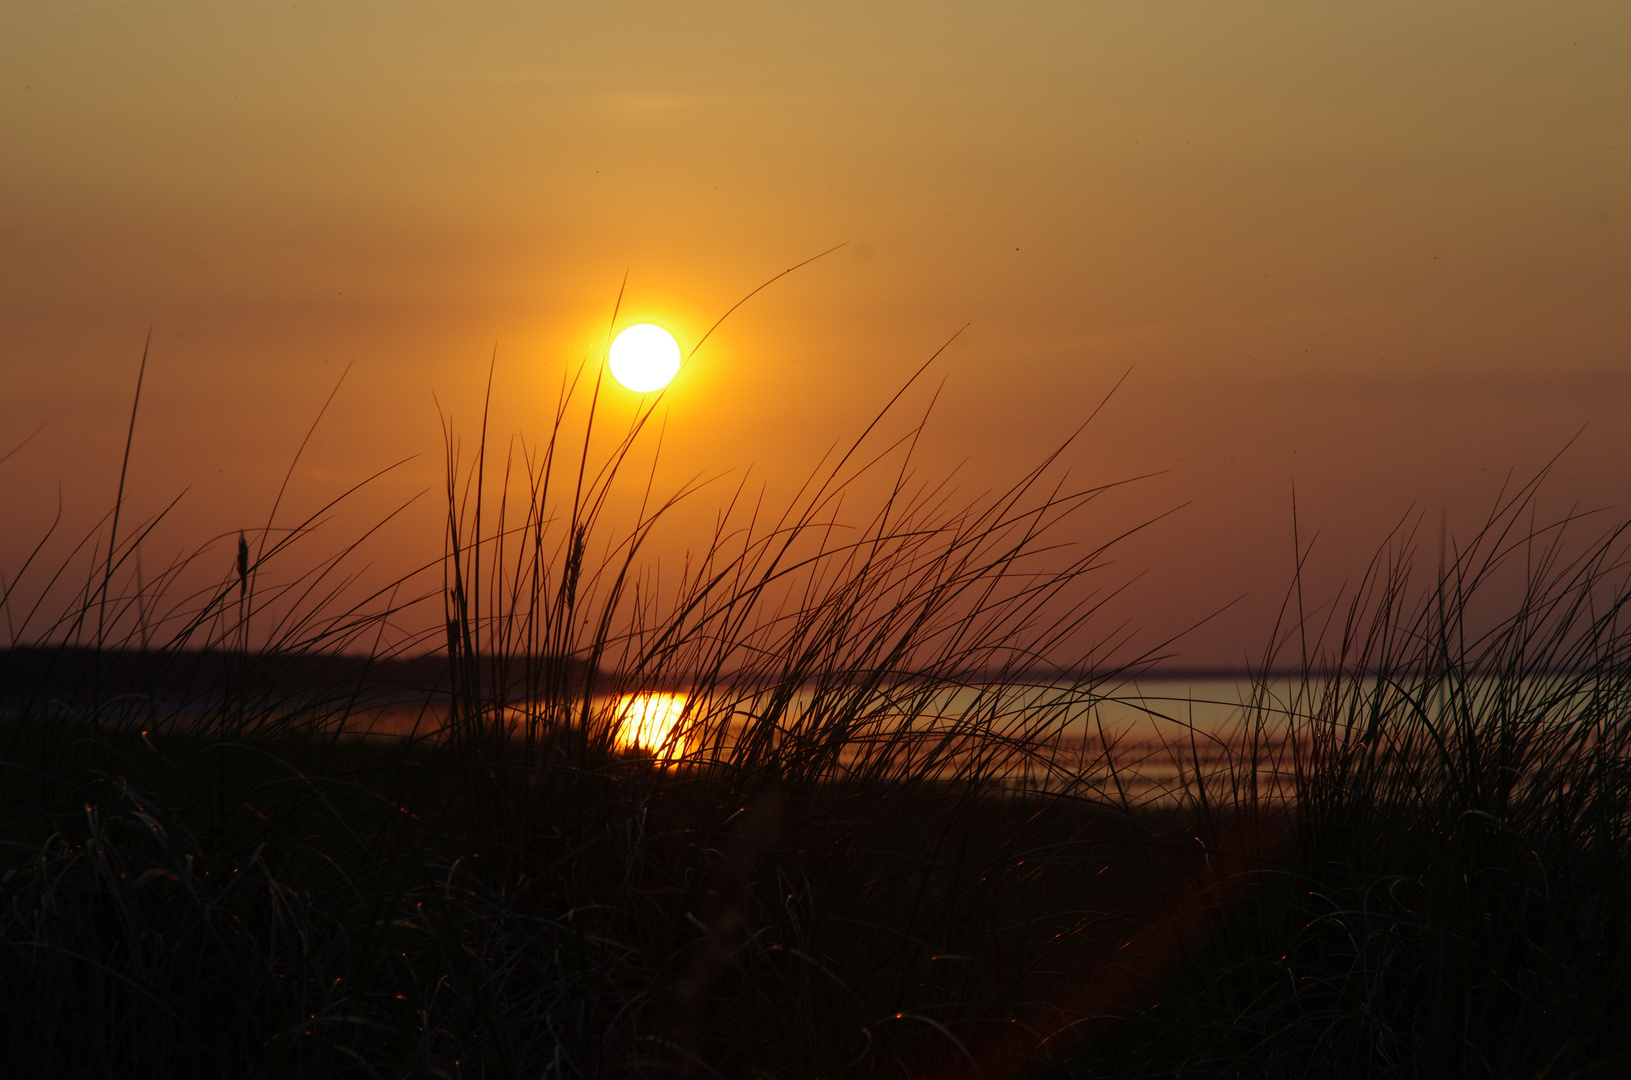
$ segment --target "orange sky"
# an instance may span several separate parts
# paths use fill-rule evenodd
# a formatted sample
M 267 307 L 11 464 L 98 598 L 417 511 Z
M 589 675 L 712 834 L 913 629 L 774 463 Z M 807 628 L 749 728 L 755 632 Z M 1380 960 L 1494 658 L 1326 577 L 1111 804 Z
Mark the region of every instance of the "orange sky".
M 394 459 L 422 455 L 375 489 L 336 533 L 427 487 L 432 489 L 370 553 L 382 569 L 440 552 L 441 435 L 433 396 L 471 425 L 488 359 L 498 347 L 496 432 L 538 433 L 563 367 L 595 349 L 626 270 L 625 321 L 661 321 L 688 347 L 714 318 L 769 275 L 843 240 L 850 246 L 774 285 L 732 317 L 672 387 L 661 484 L 733 469 L 789 486 L 961 326 L 922 459 L 930 471 L 957 467 L 970 494 L 1009 479 L 1073 427 L 1128 368 L 1132 375 L 1071 457 L 1072 474 L 1089 481 L 1161 473 L 1094 510 L 1084 540 L 1183 506 L 1120 552 L 1115 575 L 1144 573 L 1121 614 L 1160 638 L 1243 593 L 1247 600 L 1181 643 L 1184 661 L 1217 664 L 1257 654 L 1291 567 L 1291 491 L 1330 582 L 1351 573 L 1411 505 L 1470 528 L 1508 472 L 1532 473 L 1584 427 L 1548 489 L 1548 506 L 1623 507 L 1631 472 L 1631 7 L 1621 3 L 562 4 L 9 2 L 0 17 L 0 454 L 44 426 L 0 471 L 0 565 L 12 572 L 50 520 L 60 488 L 71 533 L 111 505 L 136 365 L 149 325 L 154 346 L 131 465 L 131 512 L 148 513 L 189 489 L 161 541 L 167 551 L 263 521 L 290 457 L 342 367 L 354 367 L 296 476 L 290 506 L 308 509 Z

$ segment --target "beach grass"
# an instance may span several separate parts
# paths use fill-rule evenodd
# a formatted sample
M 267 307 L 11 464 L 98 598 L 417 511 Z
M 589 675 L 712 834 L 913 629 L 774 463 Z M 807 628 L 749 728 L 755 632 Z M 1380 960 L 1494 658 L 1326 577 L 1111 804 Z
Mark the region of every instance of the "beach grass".
M 1161 655 L 1094 621 L 1116 584 L 1102 573 L 1108 544 L 1066 546 L 1107 486 L 1068 486 L 1053 455 L 1005 491 L 972 500 L 913 472 L 918 420 L 896 422 L 900 397 L 773 513 L 744 485 L 725 493 L 711 535 L 681 567 L 660 567 L 651 537 L 694 490 L 657 500 L 632 464 L 657 402 L 600 442 L 600 385 L 579 372 L 541 443 L 491 451 L 484 421 L 469 450 L 447 422 L 445 557 L 359 599 L 344 555 L 301 567 L 297 542 L 321 521 L 234 535 L 148 580 L 133 557 L 150 522 L 119 534 L 116 512 L 52 572 L 69 599 L 19 613 L 1 669 L 0 1050 L 10 1075 L 415 1076 L 1587 1076 L 1625 1068 L 1628 682 L 1623 532 L 1584 520 L 1535 525 L 1536 481 L 1505 495 L 1482 532 L 1421 575 L 1413 532 L 1399 530 L 1343 606 L 1303 612 L 1295 587 L 1235 732 L 1167 729 L 1175 779 L 1156 792 L 1128 787 L 1113 738 L 1084 738 L 1097 701 Z M 666 694 L 674 723 L 664 736 L 630 744 L 629 702 Z M 53 594 L 33 564 L 8 575 L 6 602 Z M 433 631 L 386 642 L 384 632 L 429 605 Z M 213 558 L 223 570 L 203 588 L 178 585 Z
M 1441 555 L 1438 573 L 1423 582 L 1412 534 L 1402 530 L 1377 558 L 1348 602 L 1317 630 L 1298 617 L 1287 640 L 1307 670 L 1289 702 L 1260 702 L 1266 713 L 1291 717 L 1295 790 L 1290 827 L 1265 857 L 1240 863 L 1234 894 L 1202 948 L 1186 955 L 1136 1014 L 1123 1019 L 1056 1076 L 1586 1077 L 1622 1075 L 1631 1064 L 1627 1026 L 1631 794 L 1625 527 L 1576 518 L 1535 526 L 1537 479 L 1504 497 L 1471 543 Z M 1212 796 L 1226 806 L 1254 796 L 1247 786 Z

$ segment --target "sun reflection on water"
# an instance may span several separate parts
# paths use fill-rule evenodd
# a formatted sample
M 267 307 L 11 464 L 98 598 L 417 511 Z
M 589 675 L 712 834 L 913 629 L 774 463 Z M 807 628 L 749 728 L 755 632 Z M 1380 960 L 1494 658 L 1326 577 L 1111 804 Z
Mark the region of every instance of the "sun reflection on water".
M 674 729 L 681 719 L 689 697 L 683 693 L 644 692 L 620 695 L 615 706 L 618 744 L 675 757 L 683 750 L 682 741 L 673 737 Z

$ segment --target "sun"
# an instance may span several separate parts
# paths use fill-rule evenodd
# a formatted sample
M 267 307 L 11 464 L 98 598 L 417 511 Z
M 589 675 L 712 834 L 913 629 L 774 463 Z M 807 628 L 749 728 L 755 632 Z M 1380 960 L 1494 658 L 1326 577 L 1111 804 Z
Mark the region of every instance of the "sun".
M 621 695 L 616 703 L 614 720 L 617 740 L 622 745 L 654 752 L 674 753 L 682 749 L 682 740 L 675 736 L 675 728 L 684 716 L 688 699 L 684 693 L 645 692 Z
M 637 324 L 626 328 L 617 335 L 610 346 L 608 361 L 613 375 L 621 385 L 636 393 L 647 393 L 664 388 L 681 367 L 681 350 L 674 337 L 663 328 L 653 324 Z

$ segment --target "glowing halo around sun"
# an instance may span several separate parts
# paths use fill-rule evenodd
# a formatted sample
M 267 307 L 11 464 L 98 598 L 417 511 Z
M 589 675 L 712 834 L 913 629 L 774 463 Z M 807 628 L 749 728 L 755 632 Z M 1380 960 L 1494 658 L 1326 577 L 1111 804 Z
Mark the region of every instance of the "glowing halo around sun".
M 629 390 L 639 393 L 648 393 L 664 388 L 681 367 L 681 350 L 674 337 L 661 327 L 651 324 L 637 324 L 626 328 L 617 335 L 610 346 L 608 360 L 612 373 L 618 382 Z

